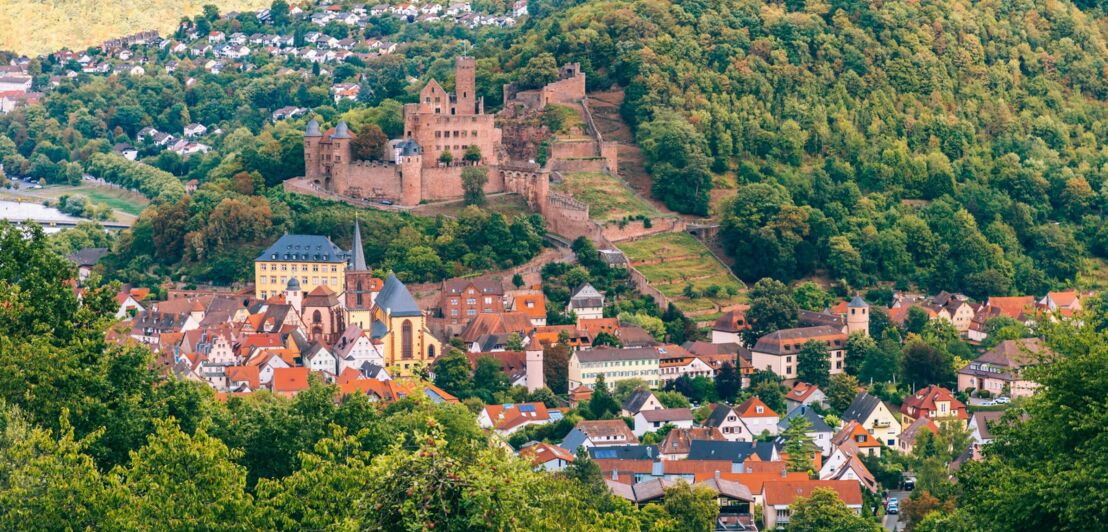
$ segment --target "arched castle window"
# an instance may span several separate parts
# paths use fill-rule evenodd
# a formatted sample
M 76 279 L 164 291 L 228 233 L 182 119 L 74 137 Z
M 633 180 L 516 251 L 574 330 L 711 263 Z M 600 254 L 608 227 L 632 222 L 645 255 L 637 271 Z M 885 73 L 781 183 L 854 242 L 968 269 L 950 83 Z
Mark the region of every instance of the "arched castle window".
M 401 330 L 401 354 L 402 358 L 407 359 L 413 358 L 413 334 L 411 320 L 404 320 Z
M 315 310 L 313 314 L 313 317 L 312 322 L 316 324 L 322 323 L 321 322 L 321 313 L 319 310 Z
M 435 349 L 434 345 L 430 345 L 429 347 L 428 345 L 428 357 L 433 359 L 436 355 Z
M 363 284 L 361 280 L 358 280 L 356 284 L 356 303 L 359 307 L 363 305 Z

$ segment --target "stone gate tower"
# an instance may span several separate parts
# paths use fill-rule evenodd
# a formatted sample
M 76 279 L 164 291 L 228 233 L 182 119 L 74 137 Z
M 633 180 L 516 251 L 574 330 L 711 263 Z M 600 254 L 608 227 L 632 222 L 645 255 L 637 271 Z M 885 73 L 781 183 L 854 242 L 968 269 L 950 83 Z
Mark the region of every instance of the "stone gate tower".
M 860 296 L 856 295 L 847 305 L 847 330 L 848 334 L 859 332 L 866 336 L 869 336 L 869 305 Z

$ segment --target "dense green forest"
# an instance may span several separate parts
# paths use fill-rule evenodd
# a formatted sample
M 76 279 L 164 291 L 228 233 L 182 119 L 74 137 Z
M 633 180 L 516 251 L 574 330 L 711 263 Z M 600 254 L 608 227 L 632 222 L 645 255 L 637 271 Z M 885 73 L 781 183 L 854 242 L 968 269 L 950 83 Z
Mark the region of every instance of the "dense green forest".
M 736 188 L 736 199 L 716 205 L 723 220 L 726 247 L 737 259 L 737 274 L 750 281 L 766 276 L 790 280 L 823 271 L 857 285 L 880 279 L 982 295 L 1033 292 L 1073 280 L 1085 256 L 1108 257 L 1108 235 L 1103 218 L 1104 184 L 1108 177 L 1108 56 L 1103 5 L 1044 0 L 970 2 L 965 0 L 859 2 L 718 0 L 689 2 L 596 0 L 587 2 L 538 2 L 538 14 L 500 57 L 507 70 L 539 61 L 543 53 L 582 64 L 594 89 L 616 84 L 627 90 L 622 114 L 635 127 L 654 181 L 654 194 L 676 211 L 709 214 L 709 188 Z M 752 254 L 768 260 L 743 261 Z

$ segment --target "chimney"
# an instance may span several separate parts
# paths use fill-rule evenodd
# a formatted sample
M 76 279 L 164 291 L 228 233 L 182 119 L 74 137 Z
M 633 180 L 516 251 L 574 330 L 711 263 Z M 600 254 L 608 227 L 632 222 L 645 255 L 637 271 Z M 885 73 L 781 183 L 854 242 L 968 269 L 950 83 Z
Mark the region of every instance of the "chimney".
M 717 482 L 720 478 L 720 472 L 717 468 L 714 473 L 714 477 Z
M 618 476 L 619 478 L 618 472 L 619 471 L 614 469 L 612 472 L 612 480 L 614 481 L 618 481 Z

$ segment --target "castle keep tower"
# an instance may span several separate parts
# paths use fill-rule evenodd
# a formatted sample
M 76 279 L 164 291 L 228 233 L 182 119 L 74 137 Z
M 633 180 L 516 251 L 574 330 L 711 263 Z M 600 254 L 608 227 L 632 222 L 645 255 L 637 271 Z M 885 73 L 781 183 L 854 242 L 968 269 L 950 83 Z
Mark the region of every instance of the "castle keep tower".
M 483 113 L 483 109 L 478 109 L 477 100 L 475 93 L 475 58 L 462 56 L 457 58 L 456 62 L 455 81 L 455 85 L 456 115 L 470 115 Z
M 322 184 L 320 152 L 320 143 L 322 139 L 322 135 L 319 124 L 315 119 L 311 119 L 307 125 L 304 138 L 305 177 L 312 182 L 318 181 Z
M 346 193 L 350 186 L 350 180 L 349 171 L 352 160 L 351 143 L 353 138 L 345 121 L 340 121 L 335 128 L 334 132 L 329 138 L 331 148 L 329 166 L 332 185 L 332 190 L 341 195 Z

